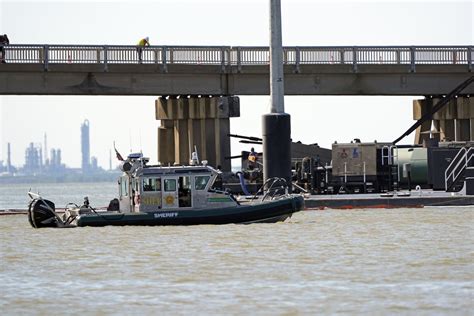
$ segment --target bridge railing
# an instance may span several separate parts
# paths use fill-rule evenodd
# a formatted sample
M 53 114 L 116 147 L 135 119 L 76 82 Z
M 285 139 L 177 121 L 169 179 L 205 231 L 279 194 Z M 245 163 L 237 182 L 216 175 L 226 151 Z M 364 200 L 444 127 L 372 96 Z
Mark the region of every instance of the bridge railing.
M 202 47 L 198 48 L 194 47 L 165 47 L 166 57 L 166 63 L 173 64 L 209 64 L 213 65 L 225 63 L 229 59 L 226 56 L 228 48 L 216 47 Z
M 110 45 L 15 45 L 4 46 L 6 63 L 37 63 L 44 64 L 46 70 L 49 64 L 103 64 L 106 70 L 108 64 L 160 64 L 164 66 L 175 64 L 237 66 L 265 65 L 269 64 L 269 47 L 254 47 L 206 46 L 151 46 L 143 48 L 142 61 L 139 60 L 136 46 Z M 435 65 L 454 64 L 467 65 L 468 72 L 472 70 L 472 61 L 474 57 L 474 50 L 472 46 L 368 46 L 341 46 L 337 47 L 284 47 L 284 63 L 288 65 L 295 65 L 298 70 L 300 65 L 337 64 L 351 65 L 357 70 L 357 65 L 370 64 L 392 65 L 401 64 L 409 65 L 414 72 L 416 65 L 429 64 Z

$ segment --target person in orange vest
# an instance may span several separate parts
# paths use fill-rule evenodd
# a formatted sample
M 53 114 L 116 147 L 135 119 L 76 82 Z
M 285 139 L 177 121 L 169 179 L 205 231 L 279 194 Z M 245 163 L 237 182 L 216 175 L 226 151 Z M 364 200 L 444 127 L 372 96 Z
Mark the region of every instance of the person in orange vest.
M 253 147 L 252 147 L 250 152 L 248 156 L 248 166 L 250 170 L 253 170 L 256 166 L 257 168 L 257 161 L 258 157 L 256 152 L 255 151 Z
M 139 59 L 139 63 L 142 63 L 142 53 L 145 46 L 150 46 L 149 39 L 149 37 L 145 37 L 140 40 L 137 45 L 137 51 Z

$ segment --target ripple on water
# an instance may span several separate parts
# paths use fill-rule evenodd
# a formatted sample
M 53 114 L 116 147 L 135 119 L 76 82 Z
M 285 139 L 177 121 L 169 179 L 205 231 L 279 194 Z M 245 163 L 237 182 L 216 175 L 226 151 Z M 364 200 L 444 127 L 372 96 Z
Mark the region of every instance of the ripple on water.
M 472 297 L 474 292 L 473 210 L 468 208 L 427 208 L 419 209 L 344 211 L 332 210 L 299 212 L 288 223 L 269 224 L 180 227 L 116 227 L 36 230 L 30 227 L 25 216 L 0 216 L 0 277 L 2 282 L 0 308 L 6 314 L 48 313 L 60 304 L 64 313 L 151 314 L 158 310 L 164 313 L 194 314 L 223 313 L 229 314 L 340 313 L 454 313 L 467 314 L 474 309 Z

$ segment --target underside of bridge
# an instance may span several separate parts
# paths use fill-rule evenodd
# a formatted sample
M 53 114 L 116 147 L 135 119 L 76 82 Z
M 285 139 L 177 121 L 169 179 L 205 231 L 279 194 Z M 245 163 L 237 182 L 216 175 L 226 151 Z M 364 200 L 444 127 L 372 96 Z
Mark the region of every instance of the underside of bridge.
M 231 157 L 230 136 L 230 117 L 240 117 L 240 101 L 238 96 L 174 96 L 161 96 L 155 101 L 156 119 L 161 121 L 161 125 L 158 129 L 158 159 L 163 165 L 188 164 L 193 151 L 197 151 L 200 160 L 207 160 L 211 166 L 219 167 L 223 171 L 231 171 L 231 161 L 225 157 Z M 426 121 L 416 129 L 414 144 L 425 144 L 430 141 L 474 141 L 474 103 L 469 95 L 460 95 L 450 101 L 439 111 L 434 114 L 432 119 Z M 441 100 L 443 96 L 427 96 L 423 99 L 413 101 L 413 119 L 418 120 L 425 114 L 430 112 L 434 105 Z
M 463 95 L 455 98 L 450 101 L 440 110 L 433 114 L 432 120 L 428 120 L 416 129 L 414 144 L 422 144 L 432 139 L 439 141 L 474 141 L 474 104 L 469 95 Z M 418 121 L 425 113 L 429 113 L 435 104 L 441 100 L 442 96 L 427 96 L 423 99 L 413 101 L 413 118 Z
M 192 152 L 196 150 L 200 160 L 207 160 L 211 166 L 219 168 L 223 171 L 231 171 L 231 161 L 225 158 L 231 156 L 230 139 L 230 117 L 240 117 L 240 111 L 239 98 L 235 96 L 162 96 L 155 101 L 156 112 L 156 119 L 161 121 L 161 125 L 158 129 L 158 159 L 162 165 L 171 165 L 175 164 L 185 165 L 189 163 Z

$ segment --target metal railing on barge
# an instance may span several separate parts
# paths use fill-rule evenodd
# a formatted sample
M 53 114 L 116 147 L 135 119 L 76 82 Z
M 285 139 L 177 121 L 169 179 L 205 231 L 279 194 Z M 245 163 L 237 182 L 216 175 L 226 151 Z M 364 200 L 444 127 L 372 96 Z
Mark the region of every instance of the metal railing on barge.
M 46 71 L 49 64 L 102 64 L 105 72 L 109 64 L 161 64 L 165 70 L 167 65 L 174 64 L 203 65 L 220 65 L 224 70 L 226 66 L 237 66 L 240 70 L 241 66 L 264 65 L 269 65 L 269 47 L 223 46 L 144 46 L 140 62 L 136 46 L 110 45 L 26 45 L 16 44 L 4 46 L 5 54 L 5 62 L 10 63 L 30 63 L 43 64 Z M 297 73 L 301 65 L 351 65 L 356 72 L 358 65 L 407 65 L 413 73 L 418 65 L 465 65 L 466 71 L 472 71 L 472 62 L 474 55 L 474 50 L 472 46 L 346 46 L 324 47 L 284 47 L 284 64 L 294 66 Z

